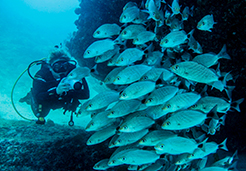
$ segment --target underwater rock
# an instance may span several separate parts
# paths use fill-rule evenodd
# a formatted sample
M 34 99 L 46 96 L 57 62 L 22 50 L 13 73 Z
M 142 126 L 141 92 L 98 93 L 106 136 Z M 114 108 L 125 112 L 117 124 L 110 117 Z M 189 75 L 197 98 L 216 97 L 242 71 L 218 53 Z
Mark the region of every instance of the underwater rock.
M 1 132 L 0 133 L 0 170 L 19 170 L 23 171 L 27 170 L 31 171 L 44 170 L 79 170 L 86 171 L 93 170 L 92 168 L 95 163 L 100 160 L 103 155 L 105 157 L 113 152 L 111 150 L 104 151 L 106 145 L 101 144 L 92 148 L 86 145 L 87 140 L 91 134 L 77 127 L 62 126 L 54 124 L 38 125 L 34 123 L 23 121 L 14 121 L 1 119 L 0 128 Z

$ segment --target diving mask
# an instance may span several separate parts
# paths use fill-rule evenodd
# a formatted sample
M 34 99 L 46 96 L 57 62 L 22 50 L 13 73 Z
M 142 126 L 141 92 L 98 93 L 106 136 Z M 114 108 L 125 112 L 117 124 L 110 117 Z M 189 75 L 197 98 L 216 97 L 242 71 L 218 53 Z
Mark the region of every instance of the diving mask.
M 62 73 L 67 72 L 69 68 L 71 65 L 75 65 L 77 64 L 76 61 L 72 60 L 66 61 L 68 60 L 59 60 L 55 62 L 52 64 L 51 63 L 51 68 L 52 68 L 54 72 L 58 73 Z M 74 62 L 74 64 L 71 63 Z

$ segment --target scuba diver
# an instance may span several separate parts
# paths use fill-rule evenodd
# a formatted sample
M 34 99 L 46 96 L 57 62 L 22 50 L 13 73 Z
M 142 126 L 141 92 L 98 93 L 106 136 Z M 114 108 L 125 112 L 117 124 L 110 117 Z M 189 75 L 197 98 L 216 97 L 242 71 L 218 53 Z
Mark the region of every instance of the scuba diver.
M 56 50 L 51 53 L 47 61 L 48 62 L 42 61 L 42 65 L 40 70 L 35 74 L 33 81 L 33 86 L 28 94 L 24 97 L 20 99 L 20 102 L 26 102 L 31 105 L 32 110 L 34 114 L 38 119 L 36 122 L 38 124 L 45 124 L 45 117 L 47 116 L 51 109 L 56 110 L 54 109 L 62 108 L 66 111 L 63 112 L 70 111 L 75 112 L 79 104 L 80 104 L 79 99 L 89 99 L 89 90 L 87 82 L 84 77 L 80 82 L 75 82 L 72 90 L 70 84 L 64 81 L 63 81 L 67 76 L 70 72 L 76 68 L 76 61 L 70 59 L 66 53 L 62 50 Z M 71 119 L 72 121 L 72 114 Z

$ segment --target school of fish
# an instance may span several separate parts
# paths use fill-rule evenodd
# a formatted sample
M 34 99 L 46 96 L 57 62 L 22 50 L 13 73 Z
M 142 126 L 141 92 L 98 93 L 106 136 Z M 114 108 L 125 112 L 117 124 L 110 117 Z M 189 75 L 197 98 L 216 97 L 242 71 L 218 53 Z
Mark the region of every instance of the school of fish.
M 229 72 L 222 75 L 219 69 L 219 60 L 230 60 L 230 56 L 226 52 L 226 46 L 221 47 L 221 51 L 217 54 L 210 52 L 202 52 L 202 42 L 197 42 L 192 32 L 213 31 L 214 23 L 213 14 L 206 15 L 197 23 L 197 27 L 187 32 L 183 30 L 183 26 L 192 15 L 193 7 L 183 6 L 176 0 L 169 4 L 162 0 L 146 0 L 144 5 L 139 5 L 134 2 L 128 2 L 124 7 L 119 20 L 122 26 L 112 23 L 106 23 L 95 30 L 93 37 L 99 39 L 90 45 L 84 53 L 84 58 L 95 58 L 96 63 L 106 62 L 112 69 L 102 82 L 106 85 L 111 85 L 109 90 L 98 94 L 84 103 L 80 108 L 78 113 L 83 116 L 90 115 L 91 119 L 85 131 L 95 131 L 88 140 L 86 145 L 95 145 L 110 139 L 108 148 L 115 148 L 115 152 L 111 155 L 95 164 L 93 168 L 97 170 L 105 170 L 127 164 L 128 170 L 148 170 L 153 171 L 162 170 L 173 171 L 180 170 L 207 171 L 226 171 L 235 168 L 236 153 L 232 156 L 228 156 L 216 161 L 208 162 L 208 157 L 220 150 L 227 150 L 226 139 L 222 142 L 217 143 L 207 138 L 209 134 L 216 135 L 220 128 L 225 122 L 227 110 L 235 110 L 240 112 L 239 105 L 243 99 L 235 101 L 231 100 L 231 92 L 234 87 L 226 85 L 232 76 Z M 207 88 L 222 94 L 218 97 L 207 95 Z M 168 33 L 162 34 L 164 27 Z M 203 89 L 198 91 L 197 86 Z M 217 69 L 213 67 L 217 65 Z

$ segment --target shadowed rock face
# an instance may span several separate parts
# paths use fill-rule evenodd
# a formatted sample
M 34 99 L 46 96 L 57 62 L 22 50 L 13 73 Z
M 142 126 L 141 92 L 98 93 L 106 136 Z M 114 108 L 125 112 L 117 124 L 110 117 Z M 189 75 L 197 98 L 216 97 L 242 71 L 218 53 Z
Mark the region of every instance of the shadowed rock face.
M 46 125 L 39 125 L 30 122 L 20 121 L 1 120 L 0 129 L 1 129 L 0 136 L 0 170 L 19 170 L 24 171 L 28 170 L 32 171 L 41 170 L 82 170 L 86 171 L 93 170 L 93 165 L 103 157 L 105 158 L 112 153 L 112 150 L 108 149 L 106 143 L 93 146 L 87 146 L 86 142 L 91 134 L 79 128 L 66 126 L 56 125 L 48 121 Z M 108 151 L 105 151 L 106 147 Z

